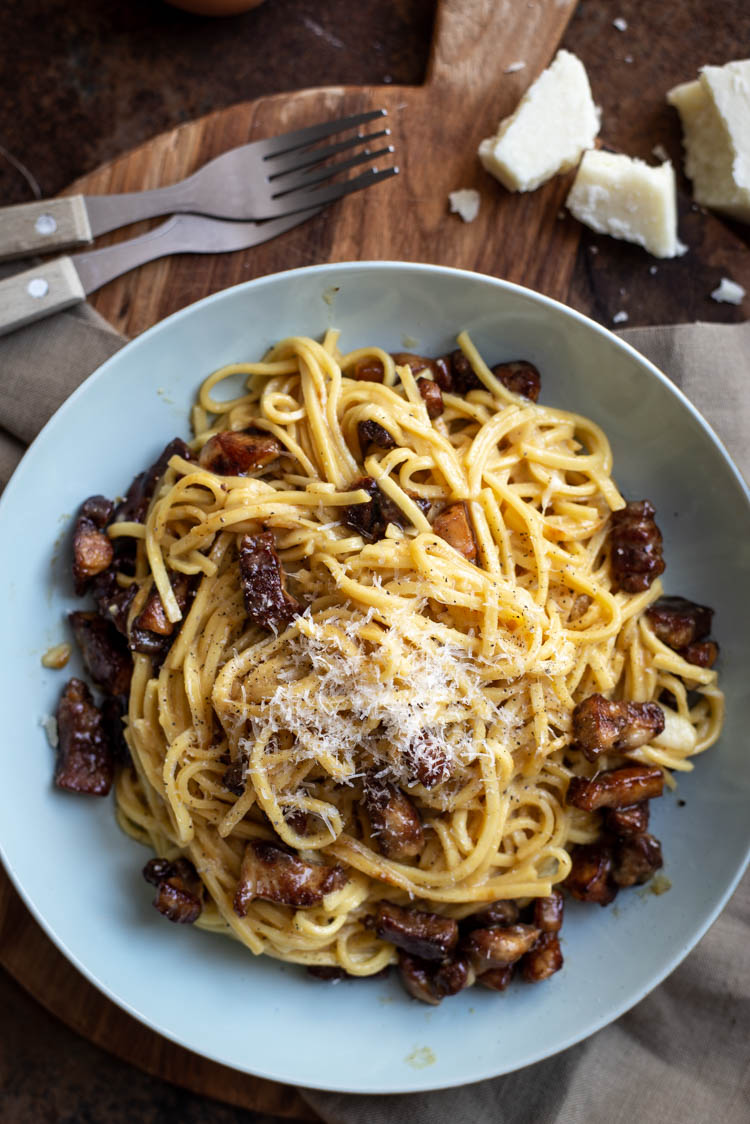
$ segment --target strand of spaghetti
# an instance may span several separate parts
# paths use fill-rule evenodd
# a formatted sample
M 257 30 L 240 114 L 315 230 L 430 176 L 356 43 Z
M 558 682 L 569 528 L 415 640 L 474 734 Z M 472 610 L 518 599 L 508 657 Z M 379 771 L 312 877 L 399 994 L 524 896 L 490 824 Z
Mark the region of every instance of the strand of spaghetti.
M 518 397 L 508 390 L 504 385 L 492 372 L 486 364 L 470 338 L 469 333 L 465 331 L 458 334 L 457 341 L 459 347 L 469 361 L 474 372 L 495 398 L 507 404 L 516 405 L 518 401 Z

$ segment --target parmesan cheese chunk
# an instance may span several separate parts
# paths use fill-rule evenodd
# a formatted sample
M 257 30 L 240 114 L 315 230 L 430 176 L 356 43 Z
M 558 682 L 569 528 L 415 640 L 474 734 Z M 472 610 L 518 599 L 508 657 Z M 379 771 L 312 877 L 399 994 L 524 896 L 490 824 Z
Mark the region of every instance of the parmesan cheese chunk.
M 636 158 L 595 150 L 585 154 L 566 202 L 567 207 L 576 218 L 596 231 L 640 245 L 657 257 L 668 258 L 684 253 L 686 248 L 677 237 L 676 187 L 674 169 L 669 161 L 655 168 Z
M 750 59 L 727 63 L 721 67 L 705 66 L 698 80 L 682 84 L 669 91 L 666 100 L 679 111 L 683 130 L 683 140 L 686 152 L 685 172 L 693 182 L 694 198 L 698 203 L 727 214 L 741 221 L 750 223 Z
M 532 191 L 554 175 L 575 167 L 585 149 L 592 147 L 600 128 L 599 114 L 593 101 L 586 71 L 578 58 L 567 50 L 560 50 L 551 64 L 528 89 L 513 114 L 499 123 L 496 134 L 480 142 L 478 153 L 483 166 L 510 191 Z

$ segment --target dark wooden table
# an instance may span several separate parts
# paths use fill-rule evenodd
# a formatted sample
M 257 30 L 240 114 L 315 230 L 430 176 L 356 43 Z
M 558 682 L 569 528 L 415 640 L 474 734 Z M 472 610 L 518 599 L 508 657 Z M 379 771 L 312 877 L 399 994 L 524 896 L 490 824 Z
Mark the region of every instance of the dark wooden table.
M 60 192 L 68 183 L 158 133 L 217 109 L 269 93 L 326 84 L 421 84 L 427 63 L 434 16 L 434 0 L 270 0 L 249 14 L 218 22 L 192 17 L 151 0 L 5 0 L 0 6 L 4 98 L 0 99 L 0 203 L 19 202 Z M 645 7 L 639 0 L 582 0 L 564 43 L 584 60 L 604 114 L 606 143 L 647 159 L 659 143 L 680 166 L 680 134 L 675 113 L 664 104 L 664 90 L 695 75 L 700 64 L 750 56 L 750 7 L 745 0 L 669 0 Z M 11 978 L 0 971 L 0 1119 L 6 1124 L 45 1121 L 103 1122 L 168 1120 L 230 1122 L 248 1119 L 249 1114 L 186 1092 L 139 1072 L 82 1040 L 34 1003 Z M 748 310 L 714 303 L 708 296 L 723 274 L 748 283 L 750 229 L 705 215 L 690 205 L 688 183 L 681 177 L 681 235 L 692 247 L 691 261 L 659 264 L 657 274 L 643 251 L 585 232 L 578 254 L 570 303 L 607 324 L 623 308 L 631 325 L 697 319 L 724 321 L 744 319 Z M 626 31 L 618 32 L 611 22 L 620 15 L 629 23 Z

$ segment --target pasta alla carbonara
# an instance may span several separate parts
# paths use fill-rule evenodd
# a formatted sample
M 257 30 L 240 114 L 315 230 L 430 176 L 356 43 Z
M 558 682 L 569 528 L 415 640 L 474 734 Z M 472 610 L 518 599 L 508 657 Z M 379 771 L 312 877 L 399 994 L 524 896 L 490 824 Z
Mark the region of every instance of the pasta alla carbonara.
M 613 564 L 612 513 L 624 511 L 606 435 L 588 418 L 522 396 L 480 356 L 467 334 L 457 337 L 464 384 L 439 379 L 439 368 L 371 346 L 343 354 L 335 331 L 320 341 L 298 336 L 279 343 L 259 362 L 226 366 L 207 379 L 198 394 L 189 453 L 171 455 L 143 521 L 120 518 L 107 527 L 115 548 L 126 539 L 137 544 L 135 571 L 118 581 L 135 591 L 128 609 L 134 661 L 125 729 L 133 765 L 120 771 L 115 793 L 120 823 L 167 863 L 188 858 L 200 880 L 198 925 L 230 934 L 256 953 L 356 976 L 371 976 L 396 959 L 396 948 L 444 965 L 448 954 L 393 935 L 405 916 L 460 924 L 495 902 L 526 908 L 570 880 L 574 855 L 601 842 L 606 809 L 632 807 L 628 800 L 569 803 L 571 778 L 584 787 L 605 774 L 648 776 L 682 771 L 719 736 L 723 702 L 709 658 L 694 662 L 686 645 L 666 642 L 648 611 L 663 595 L 659 576 L 632 593 Z M 593 752 L 573 717 L 592 696 L 621 724 L 614 739 L 595 721 Z M 132 640 L 139 629 L 170 638 L 159 657 Z M 502 965 L 502 959 L 473 956 L 473 973 Z M 645 734 L 628 734 L 631 715 L 645 715 Z

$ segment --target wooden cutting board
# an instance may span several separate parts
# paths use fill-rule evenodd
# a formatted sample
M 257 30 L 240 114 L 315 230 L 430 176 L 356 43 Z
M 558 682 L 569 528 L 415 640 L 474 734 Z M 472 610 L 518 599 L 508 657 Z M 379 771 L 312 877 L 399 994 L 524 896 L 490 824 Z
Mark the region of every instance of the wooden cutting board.
M 401 175 L 340 202 L 307 224 L 255 250 L 212 257 L 183 256 L 152 263 L 104 287 L 91 302 L 117 328 L 131 336 L 191 302 L 230 285 L 275 271 L 327 261 L 393 259 L 435 262 L 494 274 L 526 285 L 606 318 L 630 298 L 639 311 L 630 322 L 739 317 L 738 309 L 701 304 L 721 272 L 750 287 L 750 258 L 742 235 L 709 216 L 697 216 L 685 203 L 682 232 L 694 249 L 690 259 L 660 264 L 671 280 L 643 296 L 651 260 L 639 250 L 585 234 L 575 221 L 559 217 L 570 178 L 557 178 L 529 195 L 509 195 L 483 172 L 475 156 L 478 143 L 515 106 L 522 91 L 547 64 L 560 43 L 576 0 L 442 0 L 438 7 L 432 56 L 426 83 L 421 87 L 335 87 L 284 94 L 235 106 L 162 135 L 70 186 L 72 191 L 109 193 L 149 188 L 176 181 L 228 148 L 322 120 L 379 107 L 386 108 Z M 0 962 L 39 1001 L 84 1036 L 147 1071 L 204 1094 L 267 1114 L 312 1120 L 311 1111 L 291 1089 L 229 1070 L 189 1053 L 139 1025 L 85 981 L 42 933 L 0 870 Z M 694 73 L 701 60 L 699 38 L 688 20 L 667 61 L 658 56 L 660 100 L 669 84 Z M 595 11 L 591 25 L 578 27 L 577 38 L 603 80 L 609 65 Z M 468 225 L 447 210 L 450 190 L 477 187 L 483 199 L 478 220 Z M 609 144 L 633 140 L 623 107 L 635 104 L 623 85 L 610 113 Z M 674 160 L 679 158 L 679 131 L 673 119 L 665 137 L 657 117 L 651 140 L 667 140 Z M 100 239 L 102 245 L 146 230 L 148 223 Z M 582 235 L 596 254 L 578 253 Z M 750 30 L 750 20 L 738 8 L 738 20 Z M 640 101 L 656 95 L 641 88 Z M 626 151 L 648 156 L 632 144 Z M 524 69 L 505 72 L 519 61 Z

